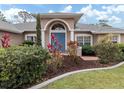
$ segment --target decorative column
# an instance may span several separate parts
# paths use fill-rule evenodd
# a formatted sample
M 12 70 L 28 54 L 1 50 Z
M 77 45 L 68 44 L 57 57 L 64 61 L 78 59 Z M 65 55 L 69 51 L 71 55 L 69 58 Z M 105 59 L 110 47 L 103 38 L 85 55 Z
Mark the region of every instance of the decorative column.
M 74 30 L 71 30 L 70 39 L 72 41 L 74 41 Z
M 45 48 L 45 30 L 42 30 L 41 33 L 41 35 L 42 47 Z

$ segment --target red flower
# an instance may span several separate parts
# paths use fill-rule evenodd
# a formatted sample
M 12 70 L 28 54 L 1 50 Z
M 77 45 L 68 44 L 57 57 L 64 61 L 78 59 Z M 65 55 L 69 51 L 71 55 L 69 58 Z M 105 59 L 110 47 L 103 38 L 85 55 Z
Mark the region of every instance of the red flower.
M 51 34 L 51 39 L 54 40 L 55 39 L 55 35 L 53 34 Z
M 50 49 L 52 48 L 52 47 L 50 43 L 49 42 L 47 46 L 49 50 Z
M 1 40 L 2 44 L 2 47 L 6 48 L 11 46 L 9 44 L 10 39 L 9 36 L 10 38 L 9 33 L 4 33 Z

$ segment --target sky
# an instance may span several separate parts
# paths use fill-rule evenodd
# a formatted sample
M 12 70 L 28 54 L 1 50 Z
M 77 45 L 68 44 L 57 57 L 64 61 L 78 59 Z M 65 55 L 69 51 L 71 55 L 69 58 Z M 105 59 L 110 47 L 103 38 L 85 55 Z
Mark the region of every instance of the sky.
M 99 20 L 108 20 L 108 24 L 114 27 L 123 28 L 124 28 L 124 5 L 118 4 L 114 5 L 116 4 L 0 4 L 0 10 L 5 16 L 8 21 L 10 21 L 15 22 L 16 20 L 15 18 L 14 20 L 14 15 L 17 15 L 19 11 L 26 11 L 30 13 L 52 13 L 56 12 L 73 13 L 83 13 L 84 15 L 80 18 L 79 22 L 81 23 L 90 24 L 95 24 L 99 22 Z

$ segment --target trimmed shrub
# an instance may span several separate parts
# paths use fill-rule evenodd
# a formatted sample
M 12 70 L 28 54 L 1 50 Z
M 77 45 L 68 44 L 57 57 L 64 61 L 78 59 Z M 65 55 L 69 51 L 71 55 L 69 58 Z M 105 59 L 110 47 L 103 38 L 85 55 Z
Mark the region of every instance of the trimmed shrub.
M 123 53 L 124 53 L 124 43 L 119 43 L 121 44 L 117 44 Z
M 114 43 L 111 42 L 111 35 L 108 35 L 105 37 L 100 41 L 99 42 L 94 48 L 97 56 L 100 58 L 100 63 L 106 64 L 110 62 L 118 62 L 123 60 L 123 54 L 118 45 Z
M 36 44 L 32 41 L 26 40 L 23 42 L 23 45 L 28 45 L 28 46 Z
M 0 56 L 0 88 L 25 88 L 30 85 L 37 82 L 38 81 L 42 79 L 42 75 L 46 72 L 47 68 L 47 62 L 46 62 L 50 57 L 49 53 L 45 50 L 40 47 L 36 46 L 29 46 L 31 47 L 25 46 L 20 46 L 16 47 L 12 47 L 5 49 L 5 51 L 2 50 L 2 52 Z
M 94 56 L 95 54 L 95 52 L 93 46 L 87 45 L 83 45 L 82 48 L 82 55 L 90 56 Z

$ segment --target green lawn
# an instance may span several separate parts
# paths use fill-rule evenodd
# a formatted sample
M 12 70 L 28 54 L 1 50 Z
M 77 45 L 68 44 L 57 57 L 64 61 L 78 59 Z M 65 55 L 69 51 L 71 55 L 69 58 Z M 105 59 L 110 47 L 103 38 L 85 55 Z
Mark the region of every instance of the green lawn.
M 123 65 L 119 67 L 114 69 L 108 70 L 91 71 L 89 72 L 83 72 L 75 74 L 72 75 L 59 80 L 54 82 L 55 83 L 50 84 L 46 87 L 44 88 L 76 88 L 81 89 L 79 88 L 83 89 L 96 88 L 124 88 L 124 65 Z

